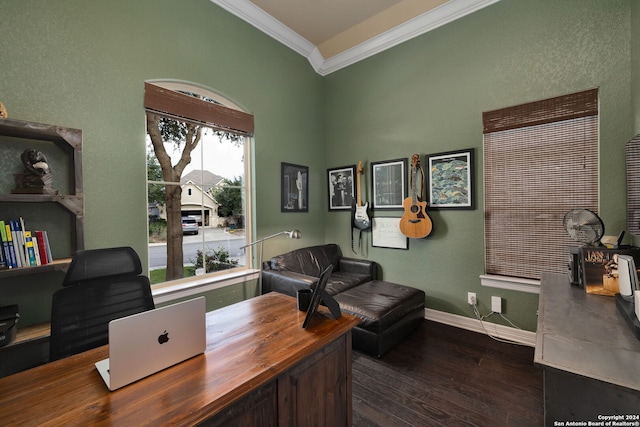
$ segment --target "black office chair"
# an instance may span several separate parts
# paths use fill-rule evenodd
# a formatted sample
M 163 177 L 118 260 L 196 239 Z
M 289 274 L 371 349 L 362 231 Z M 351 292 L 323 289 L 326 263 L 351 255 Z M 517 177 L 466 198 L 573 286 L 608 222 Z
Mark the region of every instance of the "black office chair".
M 63 282 L 63 288 L 54 293 L 52 299 L 51 328 L 49 360 L 53 361 L 97 347 L 108 343 L 108 325 L 111 320 L 153 309 L 154 305 L 149 280 L 146 276 L 141 275 L 142 269 L 140 260 L 136 252 L 130 247 L 76 251 Z

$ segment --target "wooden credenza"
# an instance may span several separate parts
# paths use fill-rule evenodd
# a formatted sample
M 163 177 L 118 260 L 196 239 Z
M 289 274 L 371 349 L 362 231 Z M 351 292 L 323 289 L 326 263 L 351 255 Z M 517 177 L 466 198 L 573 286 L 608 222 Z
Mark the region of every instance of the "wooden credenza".
M 622 422 L 614 425 L 640 425 L 640 343 L 619 313 L 613 297 L 587 294 L 585 290 L 570 285 L 567 276 L 562 274 L 543 274 L 541 281 L 538 315 L 537 338 L 534 360 L 543 369 L 544 387 L 545 426 L 558 426 L 573 422 L 577 425 L 604 425 L 608 422 Z
M 83 425 L 129 426 L 134 425 L 222 425 L 301 426 L 316 425 L 351 426 L 351 330 L 360 320 L 345 313 L 339 320 L 318 317 L 306 330 L 301 328 L 305 313 L 297 311 L 295 298 L 275 293 L 270 293 L 207 313 L 207 348 L 205 353 L 114 392 L 109 393 L 93 364 L 108 356 L 108 346 L 102 347 L 0 379 L 0 419 L 3 425 Z

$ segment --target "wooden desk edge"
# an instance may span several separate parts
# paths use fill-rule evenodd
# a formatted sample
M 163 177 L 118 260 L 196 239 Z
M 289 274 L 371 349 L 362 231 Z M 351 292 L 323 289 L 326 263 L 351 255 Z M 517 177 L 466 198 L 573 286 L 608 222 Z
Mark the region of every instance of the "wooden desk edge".
M 48 388 L 47 394 L 55 393 L 55 382 L 33 388 L 40 378 L 54 378 L 57 372 L 65 372 L 69 375 L 78 377 L 79 389 L 89 387 L 93 395 L 86 398 L 79 406 L 91 405 L 101 407 L 114 402 L 120 392 L 127 394 L 138 391 L 147 392 L 152 382 L 160 380 L 164 376 L 171 376 L 187 370 L 191 363 L 203 363 L 194 359 L 209 355 L 217 358 L 224 348 L 214 348 L 201 355 L 142 380 L 114 392 L 109 392 L 95 371 L 93 364 L 108 356 L 108 345 L 65 359 L 0 379 L 0 419 L 11 420 L 20 411 L 26 412 L 40 407 L 29 405 L 30 398 Z M 180 418 L 172 418 L 172 422 L 179 424 L 187 424 L 200 422 L 217 414 L 252 391 L 274 380 L 280 375 L 332 342 L 342 337 L 349 338 L 353 327 L 361 321 L 355 316 L 344 314 L 337 320 L 325 319 L 319 326 L 324 333 L 314 333 L 313 327 L 305 331 L 318 339 L 307 342 L 304 347 L 286 354 L 269 365 L 263 366 L 250 378 L 243 377 L 242 381 L 229 379 L 225 383 L 225 391 L 212 398 L 200 396 L 202 405 L 197 411 L 189 410 L 181 414 Z M 296 310 L 294 298 L 279 294 L 268 294 L 260 297 L 238 303 L 250 307 L 258 307 L 260 302 L 266 311 L 272 302 L 286 305 L 283 316 L 290 320 L 294 315 L 289 306 Z M 226 313 L 225 309 L 233 311 L 235 304 L 206 314 L 208 321 Z M 23 413 L 23 421 L 36 420 L 44 414 L 33 414 L 32 418 Z M 49 412 L 48 419 L 54 420 L 57 415 Z M 25 403 L 23 409 L 19 409 L 20 401 Z M 19 401 L 14 396 L 22 396 Z M 285 327 L 293 329 L 291 324 Z M 351 349 L 350 341 L 347 348 Z M 257 342 L 262 343 L 260 337 Z M 88 417 L 92 414 L 86 413 Z

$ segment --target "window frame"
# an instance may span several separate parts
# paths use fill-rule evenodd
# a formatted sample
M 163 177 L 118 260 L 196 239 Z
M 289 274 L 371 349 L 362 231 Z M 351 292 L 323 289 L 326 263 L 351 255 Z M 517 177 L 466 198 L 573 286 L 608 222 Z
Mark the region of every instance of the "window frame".
M 243 144 L 244 160 L 244 182 L 242 187 L 244 203 L 245 244 L 253 240 L 254 230 L 254 216 L 252 188 L 253 152 L 253 116 L 235 102 L 217 92 L 203 86 L 192 83 L 172 80 L 154 80 L 145 82 L 145 114 L 152 113 L 182 121 L 191 122 L 210 128 L 240 135 L 244 138 Z M 226 270 L 162 282 L 152 285 L 152 293 L 157 304 L 241 283 L 258 278 L 258 271 L 251 265 L 253 260 L 251 246 L 246 249 L 246 265 Z M 189 92 L 208 97 L 220 104 L 209 104 L 215 108 L 214 115 L 218 113 L 224 115 L 221 126 L 211 122 L 211 111 L 201 114 L 190 105 L 175 103 L 167 107 L 162 96 L 165 90 L 170 102 L 174 92 Z M 186 117 L 175 113 L 181 104 L 187 110 Z M 164 181 L 149 181 L 147 178 L 146 191 L 151 184 L 164 184 Z M 150 95 L 157 98 L 151 100 Z M 203 101 L 193 98 L 201 103 Z M 196 149 L 202 149 L 202 145 Z M 158 111 L 162 109 L 169 111 Z

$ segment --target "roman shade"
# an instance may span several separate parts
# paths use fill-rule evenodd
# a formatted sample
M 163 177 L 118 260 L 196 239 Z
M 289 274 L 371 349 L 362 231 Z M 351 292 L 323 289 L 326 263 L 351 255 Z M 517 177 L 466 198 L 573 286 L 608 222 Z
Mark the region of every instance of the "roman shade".
M 541 272 L 565 273 L 567 269 L 568 246 L 577 245 L 568 235 L 563 224 L 564 213 L 575 208 L 584 208 L 598 212 L 598 88 L 483 113 L 484 142 L 485 244 L 485 273 L 539 280 Z
M 215 103 L 206 101 L 196 97 L 187 95 L 179 92 L 146 82 L 145 87 L 144 106 L 147 111 L 174 119 L 190 122 L 207 126 L 217 130 L 244 136 L 252 136 L 254 132 L 254 115 Z

